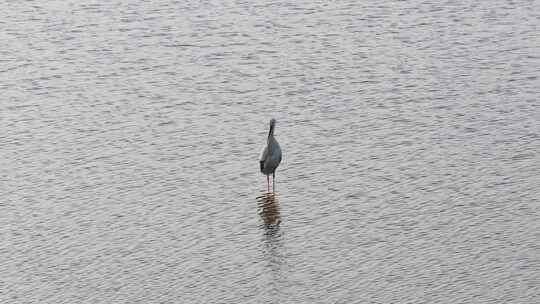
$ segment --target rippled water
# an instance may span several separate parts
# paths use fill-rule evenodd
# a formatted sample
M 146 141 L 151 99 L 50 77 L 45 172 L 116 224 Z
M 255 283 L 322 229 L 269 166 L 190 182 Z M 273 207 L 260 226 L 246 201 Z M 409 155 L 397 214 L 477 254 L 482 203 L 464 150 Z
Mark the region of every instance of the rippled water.
M 0 269 L 0 303 L 540 303 L 540 3 L 533 1 L 453 1 L 445 3 L 416 1 L 261 2 L 181 1 L 7 1 L 0 12 L 2 47 L 0 51 L 0 174 Z M 259 173 L 257 157 L 263 148 L 270 117 L 277 118 L 276 136 L 285 156 L 276 175 L 276 195 L 266 193 L 266 178 Z

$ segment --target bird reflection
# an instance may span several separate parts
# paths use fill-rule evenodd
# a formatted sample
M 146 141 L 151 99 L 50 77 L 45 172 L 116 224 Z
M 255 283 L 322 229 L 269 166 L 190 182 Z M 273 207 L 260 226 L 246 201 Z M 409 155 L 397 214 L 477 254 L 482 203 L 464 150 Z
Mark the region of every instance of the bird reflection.
M 259 209 L 259 213 L 262 219 L 263 219 L 264 225 L 268 232 L 273 232 L 278 229 L 281 222 L 280 212 L 279 207 L 279 203 L 275 193 L 266 192 L 257 198 Z
M 266 261 L 266 271 L 264 272 L 267 276 L 265 282 L 265 292 L 267 297 L 274 303 L 280 303 L 284 302 L 283 293 L 284 286 L 288 286 L 286 278 L 283 242 L 283 233 L 280 229 L 281 218 L 280 211 L 280 206 L 275 193 L 266 192 L 257 197 L 258 207 L 258 212 L 262 219 L 263 225 L 260 226 L 264 232 L 262 236 L 262 251 Z

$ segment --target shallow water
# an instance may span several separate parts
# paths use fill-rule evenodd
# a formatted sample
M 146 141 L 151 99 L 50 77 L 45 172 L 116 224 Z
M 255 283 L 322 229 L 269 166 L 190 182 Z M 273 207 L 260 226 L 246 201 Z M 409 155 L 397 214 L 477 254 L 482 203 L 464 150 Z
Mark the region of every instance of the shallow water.
M 540 4 L 535 1 L 455 1 L 444 4 L 421 1 L 385 1 L 369 4 L 356 1 L 320 2 L 185 2 L 10 1 L 0 13 L 3 46 L 0 50 L 1 195 L 0 208 L 0 303 L 540 303 L 540 138 Z M 258 160 L 271 116 L 277 118 L 276 135 L 285 157 L 276 174 L 276 195 L 266 193 L 266 178 L 258 172 Z

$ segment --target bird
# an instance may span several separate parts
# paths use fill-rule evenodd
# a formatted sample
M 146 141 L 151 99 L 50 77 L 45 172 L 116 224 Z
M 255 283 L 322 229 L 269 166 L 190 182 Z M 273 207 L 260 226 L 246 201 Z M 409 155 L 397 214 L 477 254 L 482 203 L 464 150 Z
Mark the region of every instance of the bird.
M 268 193 L 270 191 L 270 187 L 269 178 L 272 174 L 273 186 L 273 191 L 275 191 L 275 171 L 279 165 L 282 158 L 282 154 L 280 146 L 274 136 L 274 132 L 276 121 L 273 117 L 270 121 L 270 128 L 267 139 L 267 144 L 262 151 L 259 158 L 260 168 L 261 173 L 265 174 L 267 178 Z

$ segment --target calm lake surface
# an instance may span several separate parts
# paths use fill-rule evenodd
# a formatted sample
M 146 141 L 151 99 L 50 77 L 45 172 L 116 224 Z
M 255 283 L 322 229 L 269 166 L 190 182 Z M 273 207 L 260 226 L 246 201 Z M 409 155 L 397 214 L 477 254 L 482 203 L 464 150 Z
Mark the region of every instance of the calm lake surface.
M 210 1 L 5 1 L 0 12 L 0 129 L 0 303 L 537 303 L 540 298 L 540 1 L 334 1 Z M 258 156 L 266 141 L 269 118 L 277 119 L 276 136 L 285 155 L 276 175 L 276 195 L 266 194 L 266 179 L 259 171 Z

